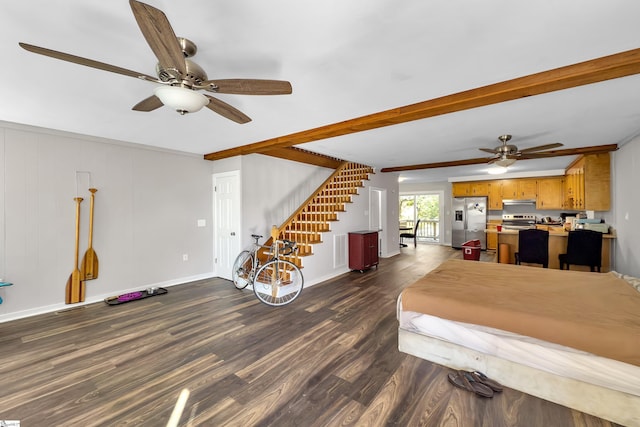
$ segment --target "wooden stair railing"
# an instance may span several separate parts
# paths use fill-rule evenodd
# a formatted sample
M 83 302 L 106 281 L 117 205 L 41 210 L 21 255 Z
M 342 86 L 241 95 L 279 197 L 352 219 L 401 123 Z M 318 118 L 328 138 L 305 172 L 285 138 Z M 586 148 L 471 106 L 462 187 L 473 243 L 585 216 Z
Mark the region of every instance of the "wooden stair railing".
M 364 186 L 363 181 L 369 179 L 369 174 L 374 172 L 372 167 L 352 162 L 343 162 L 293 214 L 278 227 L 274 226 L 271 233 L 272 238 L 292 240 L 298 244 L 298 252 L 285 258 L 302 267 L 301 257 L 312 255 L 312 245 L 321 243 L 321 233 L 330 231 L 329 222 L 337 220 L 337 212 L 345 211 L 345 204 L 351 203 L 351 196 L 358 193 L 358 188 Z

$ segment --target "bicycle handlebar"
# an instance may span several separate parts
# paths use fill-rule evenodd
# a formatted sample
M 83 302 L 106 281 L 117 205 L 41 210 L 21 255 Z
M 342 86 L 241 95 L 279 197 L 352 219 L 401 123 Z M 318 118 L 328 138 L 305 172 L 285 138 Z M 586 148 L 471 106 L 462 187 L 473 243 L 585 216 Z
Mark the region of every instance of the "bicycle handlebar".
M 286 256 L 292 253 L 296 250 L 297 250 L 297 243 L 293 241 L 285 239 L 281 239 L 283 240 L 278 240 L 277 239 L 276 244 L 281 243 L 284 245 L 281 253 Z
M 281 255 L 289 255 L 298 249 L 297 246 L 297 242 L 286 239 L 282 239 L 274 241 L 274 245 L 282 244 L 283 246 L 282 250 L 280 251 Z M 255 244 L 258 245 L 258 240 L 264 236 L 261 235 L 253 234 L 250 236 L 256 240 Z M 272 248 L 272 246 L 259 245 L 264 249 Z

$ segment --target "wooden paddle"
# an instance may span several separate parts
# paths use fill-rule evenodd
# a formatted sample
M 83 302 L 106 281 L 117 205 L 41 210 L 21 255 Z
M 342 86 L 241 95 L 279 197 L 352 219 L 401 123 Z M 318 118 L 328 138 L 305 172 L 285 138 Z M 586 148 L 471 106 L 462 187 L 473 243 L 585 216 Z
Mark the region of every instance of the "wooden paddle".
M 94 188 L 88 188 L 91 193 L 90 206 L 89 226 L 88 239 L 88 247 L 83 257 L 81 265 L 81 276 L 83 281 L 92 280 L 98 278 L 99 262 L 98 257 L 92 246 L 93 230 L 94 204 L 94 195 L 98 190 Z
M 81 299 L 81 281 L 81 274 L 78 266 L 79 252 L 80 215 L 80 204 L 84 198 L 77 197 L 73 199 L 76 201 L 76 222 L 75 245 L 75 254 L 74 269 L 69 278 L 66 285 L 65 302 L 68 304 L 80 302 L 83 298 Z

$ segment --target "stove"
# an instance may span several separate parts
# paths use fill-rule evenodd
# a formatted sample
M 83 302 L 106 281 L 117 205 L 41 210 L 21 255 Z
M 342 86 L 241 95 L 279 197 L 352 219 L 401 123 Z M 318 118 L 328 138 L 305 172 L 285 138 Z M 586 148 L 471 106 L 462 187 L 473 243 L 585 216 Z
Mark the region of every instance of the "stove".
M 513 229 L 517 230 L 524 229 L 535 228 L 536 224 L 536 218 L 535 214 L 502 214 L 502 225 L 504 229 Z

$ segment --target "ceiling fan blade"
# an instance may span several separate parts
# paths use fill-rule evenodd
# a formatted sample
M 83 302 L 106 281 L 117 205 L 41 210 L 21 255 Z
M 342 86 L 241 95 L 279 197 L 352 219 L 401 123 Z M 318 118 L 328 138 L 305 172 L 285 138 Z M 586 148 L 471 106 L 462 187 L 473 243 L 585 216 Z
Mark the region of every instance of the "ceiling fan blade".
M 222 116 L 235 122 L 241 124 L 247 123 L 251 121 L 251 119 L 243 113 L 234 107 L 220 100 L 205 94 L 205 96 L 210 100 L 206 107 Z
M 542 145 L 519 150 L 520 153 L 530 153 L 536 151 L 547 150 L 555 148 L 561 147 L 564 145 L 560 143 L 552 143 L 550 144 Z
M 163 68 L 177 70 L 181 76 L 185 76 L 186 65 L 184 55 L 177 38 L 166 16 L 162 11 L 144 3 L 134 0 L 130 0 L 130 5 L 137 23 L 149 45 Z
M 202 85 L 213 85 L 217 87 L 210 90 L 218 93 L 231 94 L 258 95 L 280 95 L 292 93 L 292 87 L 289 81 L 252 79 L 224 79 L 220 80 L 210 80 L 202 83 Z
M 149 112 L 161 107 L 164 105 L 160 99 L 157 96 L 153 95 L 141 101 L 131 109 L 137 111 Z
M 18 44 L 24 49 L 30 52 L 35 53 L 69 62 L 119 74 L 151 81 L 157 82 L 158 79 L 145 74 L 119 67 L 93 60 L 65 53 L 21 42 Z
M 494 149 L 483 148 L 479 148 L 480 151 L 481 149 L 481 151 L 493 154 L 496 154 L 496 150 Z
M 546 152 L 548 153 L 524 153 L 517 155 L 517 158 L 522 159 L 534 159 L 547 158 L 558 157 L 558 154 L 550 152 Z

